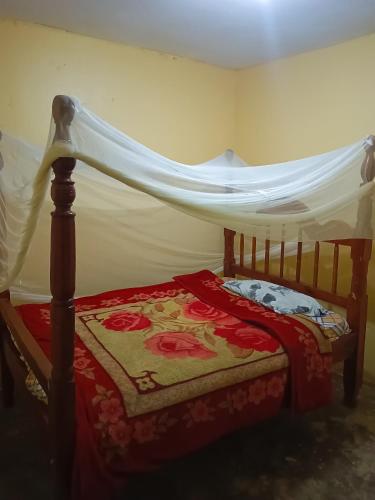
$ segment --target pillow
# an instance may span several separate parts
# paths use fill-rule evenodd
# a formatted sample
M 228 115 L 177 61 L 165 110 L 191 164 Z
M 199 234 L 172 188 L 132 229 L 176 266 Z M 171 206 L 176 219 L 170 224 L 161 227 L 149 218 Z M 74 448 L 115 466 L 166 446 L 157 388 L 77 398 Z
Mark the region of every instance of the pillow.
M 310 296 L 300 293 L 286 287 L 260 280 L 230 280 L 225 282 L 222 286 L 226 289 L 233 292 L 282 314 L 303 314 L 314 317 L 321 316 L 327 311 L 320 303 Z

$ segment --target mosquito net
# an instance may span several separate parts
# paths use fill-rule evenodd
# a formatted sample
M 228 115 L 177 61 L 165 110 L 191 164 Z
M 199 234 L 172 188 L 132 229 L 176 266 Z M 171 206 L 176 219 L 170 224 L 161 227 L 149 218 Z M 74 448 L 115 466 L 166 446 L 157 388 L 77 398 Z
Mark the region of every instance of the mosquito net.
M 231 151 L 205 163 L 197 165 L 185 165 L 164 157 L 123 134 L 86 109 L 75 99 L 61 97 L 54 100 L 54 113 L 47 147 L 43 157 L 38 150 L 3 133 L 0 143 L 2 169 L 0 177 L 1 199 L 1 271 L 0 290 L 12 285 L 20 290 L 43 294 L 48 292 L 48 241 L 50 202 L 47 193 L 53 161 L 62 156 L 73 157 L 78 160 L 74 175 L 77 191 L 76 205 L 78 232 L 78 293 L 90 293 L 108 288 L 141 285 L 168 279 L 175 274 L 192 271 L 202 267 L 219 268 L 222 258 L 222 228 L 226 227 L 258 238 L 290 242 L 373 237 L 374 213 L 372 201 L 374 194 L 374 140 L 372 136 L 334 151 L 295 161 L 263 166 L 249 166 Z M 31 254 L 32 267 L 25 266 L 20 275 L 27 253 Z

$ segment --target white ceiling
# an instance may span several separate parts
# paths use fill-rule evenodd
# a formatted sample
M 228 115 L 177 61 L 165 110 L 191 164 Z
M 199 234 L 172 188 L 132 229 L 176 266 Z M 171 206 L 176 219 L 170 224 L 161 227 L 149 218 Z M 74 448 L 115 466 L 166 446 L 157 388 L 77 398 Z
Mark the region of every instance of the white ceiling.
M 230 68 L 242 68 L 269 60 L 323 47 L 370 33 L 375 31 L 375 0 L 0 0 L 0 16 L 15 18 L 56 27 L 82 34 L 187 57 Z

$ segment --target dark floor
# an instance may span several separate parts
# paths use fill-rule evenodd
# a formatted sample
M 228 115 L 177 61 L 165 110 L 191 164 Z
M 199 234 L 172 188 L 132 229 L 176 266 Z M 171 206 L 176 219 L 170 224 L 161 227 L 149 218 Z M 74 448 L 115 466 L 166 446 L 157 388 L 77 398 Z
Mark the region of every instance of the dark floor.
M 116 499 L 137 500 L 241 500 L 249 499 L 266 500 L 334 500 L 347 498 L 351 500 L 375 500 L 375 387 L 367 385 L 363 388 L 360 406 L 355 410 L 350 410 L 341 405 L 338 398 L 336 403 L 330 407 L 304 416 L 293 417 L 286 412 L 274 419 L 236 433 L 193 455 L 165 466 L 154 473 L 134 478 L 126 490 Z M 18 404 L 14 410 L 0 410 L 0 500 L 44 500 L 49 498 L 49 483 L 45 434 L 45 429 L 40 420 L 30 408 L 30 401 L 23 391 L 19 391 Z

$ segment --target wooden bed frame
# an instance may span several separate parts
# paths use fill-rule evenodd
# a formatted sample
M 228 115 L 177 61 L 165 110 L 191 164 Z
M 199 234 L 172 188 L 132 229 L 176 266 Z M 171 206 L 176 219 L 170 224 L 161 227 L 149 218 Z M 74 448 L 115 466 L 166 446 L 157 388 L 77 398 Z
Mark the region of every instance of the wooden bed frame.
M 52 356 L 50 361 L 34 339 L 10 301 L 9 290 L 0 294 L 0 354 L 3 407 L 11 407 L 14 402 L 14 381 L 10 367 L 13 362 L 11 332 L 24 358 L 35 374 L 48 396 L 48 424 L 51 446 L 51 460 L 54 488 L 54 499 L 69 500 L 71 493 L 72 469 L 75 441 L 75 387 L 73 361 L 75 326 L 74 321 L 75 265 L 75 225 L 72 207 L 75 197 L 74 183 L 71 178 L 75 165 L 75 160 L 71 158 L 60 158 L 52 164 L 54 175 L 51 192 L 55 208 L 52 214 L 51 236 L 50 281 L 52 297 L 51 304 L 51 330 Z M 264 271 L 256 269 L 256 239 L 252 238 L 252 252 L 249 266 L 245 264 L 244 235 L 240 235 L 240 260 L 236 262 L 234 249 L 236 232 L 225 229 L 224 275 L 229 276 L 239 275 L 263 279 L 284 285 L 345 308 L 352 332 L 333 342 L 333 357 L 335 362 L 344 361 L 344 401 L 351 406 L 355 404 L 362 381 L 367 311 L 367 274 L 372 245 L 372 240 L 343 240 L 330 242 L 334 247 L 332 287 L 330 293 L 318 287 L 319 255 L 320 244 L 316 242 L 315 251 L 313 281 L 311 285 L 301 283 L 302 243 L 298 244 L 295 274 L 294 279 L 287 279 L 284 274 L 285 245 L 281 242 L 279 272 L 275 275 L 270 274 L 270 240 L 265 242 Z M 56 96 L 53 102 L 52 112 L 56 126 L 55 140 L 70 141 L 69 127 L 74 115 L 74 102 L 67 96 Z M 351 247 L 352 275 L 350 293 L 347 297 L 339 295 L 337 289 L 339 250 L 342 245 Z M 373 158 L 373 147 L 368 154 Z

